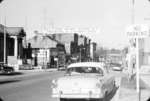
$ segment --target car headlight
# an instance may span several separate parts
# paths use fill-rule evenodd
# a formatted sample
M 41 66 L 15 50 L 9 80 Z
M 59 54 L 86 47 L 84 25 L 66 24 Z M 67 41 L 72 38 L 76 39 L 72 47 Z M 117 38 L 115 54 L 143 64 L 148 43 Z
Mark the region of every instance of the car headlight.
M 92 95 L 92 91 L 89 91 L 89 97 L 93 96 Z
M 57 80 L 52 80 L 52 88 L 56 88 L 57 86 Z
M 96 88 L 101 88 L 101 84 L 100 83 L 96 83 Z
M 104 80 L 102 79 L 100 79 L 99 82 L 96 83 L 96 87 L 99 88 L 101 88 L 104 82 Z

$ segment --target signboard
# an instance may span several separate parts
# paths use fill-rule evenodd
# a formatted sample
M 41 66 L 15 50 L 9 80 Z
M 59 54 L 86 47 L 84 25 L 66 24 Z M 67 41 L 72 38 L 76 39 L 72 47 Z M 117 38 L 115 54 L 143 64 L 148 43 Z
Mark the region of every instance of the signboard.
M 132 38 L 136 39 L 136 87 L 139 99 L 140 97 L 140 81 L 139 83 L 140 79 L 139 70 L 140 66 L 139 61 L 139 40 L 137 39 L 141 38 L 145 38 L 149 36 L 149 26 L 148 25 L 140 24 L 135 24 L 137 25 L 132 25 L 128 27 L 127 26 L 126 32 L 128 37 L 134 39 Z
M 8 64 L 13 65 L 14 65 L 18 64 L 17 57 L 13 56 L 8 56 Z
M 128 37 L 131 38 L 144 38 L 148 36 L 149 34 L 149 26 L 147 25 L 142 24 L 138 24 L 136 25 L 132 25 L 128 27 L 127 26 L 126 32 Z

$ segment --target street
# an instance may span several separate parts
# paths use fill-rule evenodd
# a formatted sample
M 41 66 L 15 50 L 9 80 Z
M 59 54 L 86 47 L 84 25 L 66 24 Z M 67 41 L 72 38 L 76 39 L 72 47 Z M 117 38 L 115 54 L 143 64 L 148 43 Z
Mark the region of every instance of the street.
M 50 99 L 51 92 L 50 87 L 51 83 L 51 79 L 55 78 L 63 74 L 59 72 L 45 72 L 43 73 L 37 74 L 33 76 L 19 78 L 16 78 L 10 82 L 3 84 L 5 83 L 0 84 L 0 95 L 3 100 L 4 101 L 49 101 Z M 52 98 L 51 101 L 53 101 Z
M 50 89 L 51 84 L 51 80 L 58 77 L 63 76 L 64 71 L 56 71 L 50 72 L 47 71 L 43 72 L 36 73 L 33 75 L 27 76 L 23 76 L 19 77 L 15 76 L 15 77 L 9 80 L 4 82 L 0 82 L 0 96 L 2 100 L 3 101 L 59 101 L 59 100 L 55 98 L 51 98 L 51 87 Z M 108 101 L 112 101 L 117 98 L 114 98 L 117 90 L 119 89 L 116 87 L 112 93 L 106 96 Z M 114 74 L 119 77 L 120 76 L 124 74 L 119 73 L 112 73 Z

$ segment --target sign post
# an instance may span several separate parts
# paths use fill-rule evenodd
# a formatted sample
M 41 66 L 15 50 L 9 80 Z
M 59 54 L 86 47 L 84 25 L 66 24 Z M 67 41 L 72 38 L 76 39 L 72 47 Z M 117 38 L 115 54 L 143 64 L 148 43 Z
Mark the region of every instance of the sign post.
M 126 32 L 128 37 L 130 38 L 128 39 L 136 39 L 136 88 L 138 95 L 138 101 L 140 101 L 140 77 L 139 70 L 140 66 L 139 61 L 139 39 L 142 39 L 148 36 L 149 34 L 149 29 L 148 25 L 132 25 L 128 27 L 126 31 L 128 32 Z

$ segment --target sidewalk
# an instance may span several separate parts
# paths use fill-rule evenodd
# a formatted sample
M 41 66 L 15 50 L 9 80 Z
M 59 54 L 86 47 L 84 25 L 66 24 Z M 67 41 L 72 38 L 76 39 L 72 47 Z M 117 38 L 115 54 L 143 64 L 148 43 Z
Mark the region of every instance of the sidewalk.
M 117 101 L 132 101 L 130 100 L 134 101 L 138 101 L 138 93 L 136 91 L 136 79 L 134 78 L 133 80 L 129 81 L 128 80 L 127 75 L 126 77 L 122 77 L 121 82 L 120 88 L 119 89 L 120 91 L 119 96 L 119 100 Z M 141 95 L 140 98 L 141 96 L 141 100 L 139 101 L 147 101 L 150 97 L 150 88 L 146 86 L 144 82 L 142 81 L 144 80 L 140 80 Z

